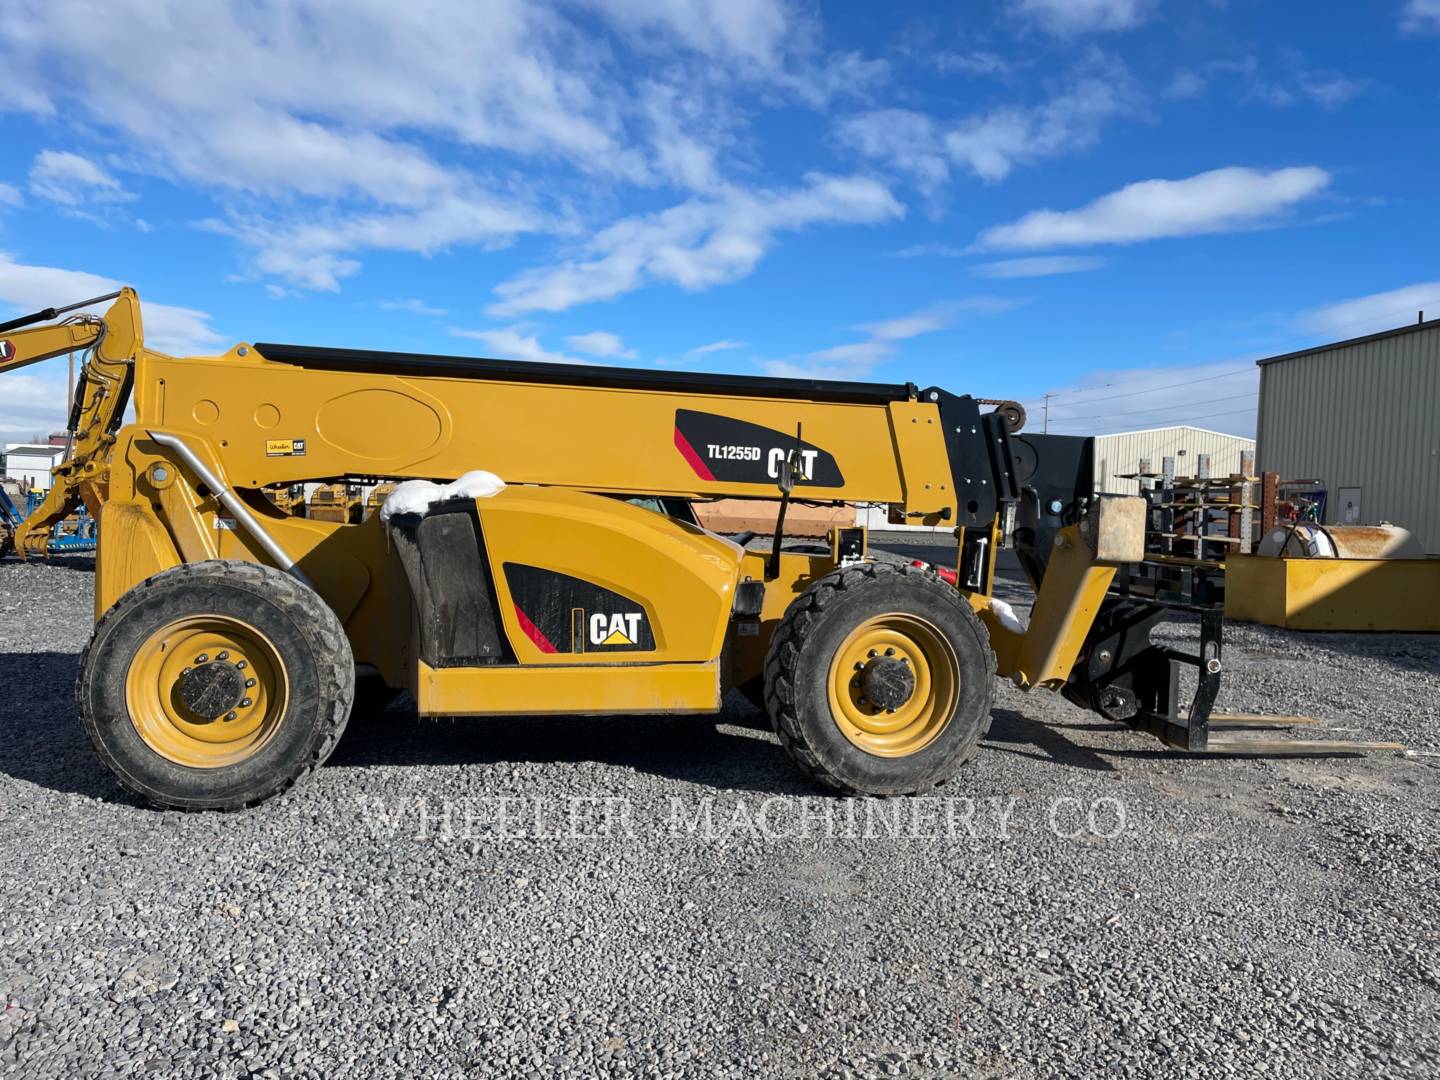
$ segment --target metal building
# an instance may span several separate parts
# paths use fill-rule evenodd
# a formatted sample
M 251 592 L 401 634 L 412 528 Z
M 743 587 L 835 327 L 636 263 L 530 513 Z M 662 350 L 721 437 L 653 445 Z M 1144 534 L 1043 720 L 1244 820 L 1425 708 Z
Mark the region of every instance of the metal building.
M 1429 555 L 1440 555 L 1440 319 L 1261 360 L 1257 468 L 1278 471 L 1281 480 L 1316 480 L 1325 492 L 1323 519 L 1326 524 L 1391 522 L 1409 528 Z
M 59 463 L 65 452 L 65 447 L 42 444 L 9 443 L 5 447 L 5 476 L 40 490 L 48 490 L 51 485 L 51 469 Z
M 1160 472 L 1164 457 L 1175 457 L 1175 475 L 1194 476 L 1197 455 L 1210 454 L 1210 475 L 1223 476 L 1240 472 L 1241 453 L 1255 450 L 1255 440 L 1191 426 L 1172 426 L 1095 437 L 1094 474 L 1096 492 L 1137 495 L 1139 488 L 1136 480 L 1117 478 L 1124 474 L 1135 473 L 1142 461 L 1151 462 L 1152 471 Z

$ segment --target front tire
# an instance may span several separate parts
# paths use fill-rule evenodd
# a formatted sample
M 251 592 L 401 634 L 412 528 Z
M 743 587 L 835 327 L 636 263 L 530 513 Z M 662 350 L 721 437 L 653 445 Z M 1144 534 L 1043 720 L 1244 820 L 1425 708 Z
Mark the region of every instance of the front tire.
M 840 568 L 819 579 L 791 605 L 770 643 L 765 665 L 766 705 L 783 747 L 802 769 L 822 785 L 849 794 L 884 796 L 919 793 L 946 781 L 974 756 L 990 724 L 995 662 L 985 628 L 961 594 L 930 571 L 908 565 L 869 563 Z
M 284 791 L 318 767 L 331 754 L 348 721 L 354 692 L 354 667 L 349 642 L 336 615 L 314 591 L 277 569 L 238 561 L 211 561 L 180 566 L 155 575 L 129 591 L 100 619 L 82 658 L 77 698 L 81 722 L 101 760 L 127 788 L 160 808 L 230 810 L 255 805 Z

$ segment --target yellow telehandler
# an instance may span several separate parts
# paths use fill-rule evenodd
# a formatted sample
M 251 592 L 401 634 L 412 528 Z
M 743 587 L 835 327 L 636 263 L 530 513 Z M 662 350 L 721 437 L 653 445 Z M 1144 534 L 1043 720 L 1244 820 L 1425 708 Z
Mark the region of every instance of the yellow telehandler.
M 83 502 L 99 521 L 94 634 L 81 659 L 78 714 L 101 759 L 129 789 L 165 808 L 240 808 L 276 795 L 323 763 L 343 734 L 359 674 L 411 692 L 421 715 L 716 713 L 733 686 L 763 701 L 786 752 L 820 784 L 844 792 L 884 795 L 920 792 L 952 777 L 987 733 L 995 672 L 1026 688 L 1043 686 L 1187 751 L 1249 747 L 1209 736 L 1209 720 L 1220 674 L 1220 607 L 1144 556 L 1145 502 L 1092 495 L 1089 439 L 1020 433 L 1018 407 L 982 412 L 976 400 L 935 388 L 570 366 L 267 344 L 238 344 L 221 355 L 175 358 L 145 347 L 138 295 L 128 290 L 0 323 L 0 372 L 78 350 L 86 353 L 70 425 L 74 441 L 45 502 L 16 533 L 21 554 L 40 552 L 49 527 Z M 782 525 L 790 501 L 882 504 L 902 520 L 954 529 L 955 570 L 875 558 L 863 529 L 836 529 L 828 549 L 786 550 Z M 379 513 L 357 523 L 291 516 L 275 507 L 265 489 L 304 483 L 396 484 Z M 781 496 L 771 544 L 743 544 L 695 525 L 692 500 Z M 1012 547 L 1037 593 L 1027 628 L 992 594 L 999 549 Z M 1200 613 L 1201 645 L 1193 656 L 1151 643 L 1148 630 L 1176 606 Z M 1181 705 L 1179 670 L 1195 669 L 1193 701 Z

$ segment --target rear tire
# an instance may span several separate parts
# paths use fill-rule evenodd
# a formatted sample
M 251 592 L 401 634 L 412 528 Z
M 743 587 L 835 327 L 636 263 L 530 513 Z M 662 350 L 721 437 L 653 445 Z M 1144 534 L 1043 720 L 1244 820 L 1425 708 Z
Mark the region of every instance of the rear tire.
M 990 725 L 995 663 L 985 628 L 961 594 L 930 571 L 908 565 L 868 563 L 838 569 L 819 579 L 791 605 L 770 643 L 765 666 L 766 703 L 775 730 L 789 756 L 818 783 L 844 793 L 881 796 L 920 793 L 946 781 L 974 756 Z
M 159 807 L 233 810 L 255 805 L 288 789 L 323 763 L 337 745 L 350 713 L 354 689 L 354 666 L 350 646 L 338 618 L 320 596 L 288 574 L 249 562 L 211 561 L 180 566 L 155 575 L 129 591 L 100 619 L 82 658 L 76 693 L 81 722 L 102 762 L 115 773 L 123 786 Z

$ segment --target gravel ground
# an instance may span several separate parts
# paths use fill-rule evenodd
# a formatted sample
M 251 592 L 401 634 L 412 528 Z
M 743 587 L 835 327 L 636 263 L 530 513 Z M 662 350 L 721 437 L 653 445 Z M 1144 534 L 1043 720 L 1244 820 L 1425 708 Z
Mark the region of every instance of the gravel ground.
M 1329 720 L 1334 737 L 1404 740 L 1413 753 L 1316 760 L 1185 759 L 1048 696 L 1000 688 L 993 730 L 979 759 L 942 798 L 877 802 L 820 798 L 796 778 L 758 714 L 737 698 L 721 721 L 687 718 L 420 721 L 402 706 L 356 718 L 330 765 L 289 797 L 238 815 L 153 813 L 124 796 L 91 757 L 73 714 L 72 683 L 90 623 L 90 566 L 0 564 L 0 1074 L 15 1076 L 987 1076 L 1434 1076 L 1440 1068 L 1440 952 L 1437 948 L 1437 782 L 1440 778 L 1440 637 L 1295 635 L 1241 626 L 1230 631 L 1222 708 L 1307 713 Z

